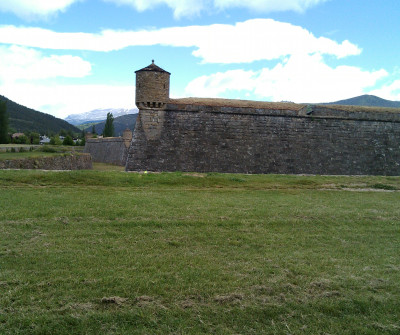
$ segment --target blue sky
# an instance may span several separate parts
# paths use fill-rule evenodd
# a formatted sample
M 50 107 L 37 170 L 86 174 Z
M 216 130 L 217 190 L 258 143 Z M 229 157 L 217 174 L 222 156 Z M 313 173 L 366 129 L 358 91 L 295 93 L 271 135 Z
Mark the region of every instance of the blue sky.
M 175 98 L 192 96 L 232 98 L 271 101 L 328 102 L 364 94 L 374 94 L 390 100 L 400 100 L 400 66 L 399 62 L 400 30 L 400 2 L 396 0 L 373 1 L 348 0 L 36 0 L 0 0 L 0 94 L 29 107 L 63 118 L 70 114 L 81 113 L 98 108 L 134 108 L 135 71 L 150 64 L 152 59 L 160 66 L 171 73 L 171 97 Z

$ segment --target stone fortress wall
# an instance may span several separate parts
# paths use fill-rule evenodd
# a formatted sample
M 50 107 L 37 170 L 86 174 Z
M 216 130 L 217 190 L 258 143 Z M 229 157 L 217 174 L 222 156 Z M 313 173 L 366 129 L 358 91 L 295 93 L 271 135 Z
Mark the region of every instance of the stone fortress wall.
M 339 106 L 309 105 L 232 100 L 191 98 L 185 99 L 168 99 L 166 103 L 160 106 L 152 104 L 152 100 L 161 100 L 154 89 L 147 98 L 142 90 L 139 97 L 150 104 L 138 106 L 140 110 L 126 164 L 126 171 L 177 171 L 255 173 L 308 174 L 357 175 L 400 175 L 400 109 L 386 109 L 350 106 Z M 151 87 L 152 73 L 165 70 L 150 67 L 149 71 L 144 69 L 137 71 L 137 77 Z
M 87 138 L 85 144 L 84 153 L 88 153 L 91 155 L 93 162 L 98 162 L 118 165 L 125 166 L 127 158 L 128 151 L 132 138 L 132 132 L 128 129 L 123 132 L 123 137 L 96 138 Z

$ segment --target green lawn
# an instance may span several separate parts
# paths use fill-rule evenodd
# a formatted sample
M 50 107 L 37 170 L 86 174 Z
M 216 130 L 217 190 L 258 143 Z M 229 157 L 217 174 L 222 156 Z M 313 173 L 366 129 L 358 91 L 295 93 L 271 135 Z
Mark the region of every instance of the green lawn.
M 95 170 L 102 171 L 125 171 L 125 167 L 112 164 L 104 163 L 94 162 L 92 163 L 94 171 Z
M 0 171 L 0 334 L 400 334 L 400 177 L 352 177 L 162 173 L 158 174 L 142 174 L 117 171 L 71 171 L 65 172 L 21 171 Z

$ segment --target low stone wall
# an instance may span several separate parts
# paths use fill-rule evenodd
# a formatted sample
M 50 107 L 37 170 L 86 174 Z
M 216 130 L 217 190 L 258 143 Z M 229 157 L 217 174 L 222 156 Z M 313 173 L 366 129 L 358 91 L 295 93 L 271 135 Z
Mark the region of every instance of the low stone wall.
M 121 137 L 112 137 L 110 138 L 94 138 L 86 140 L 84 152 L 90 154 L 94 162 L 108 163 L 118 165 L 125 166 L 127 155 L 127 151 L 131 140 L 127 140 Z
M 4 160 L 0 160 L 0 169 L 31 169 L 54 170 L 71 170 L 92 169 L 92 160 L 90 154 L 64 154 L 62 155 L 44 157 L 28 158 L 18 159 Z

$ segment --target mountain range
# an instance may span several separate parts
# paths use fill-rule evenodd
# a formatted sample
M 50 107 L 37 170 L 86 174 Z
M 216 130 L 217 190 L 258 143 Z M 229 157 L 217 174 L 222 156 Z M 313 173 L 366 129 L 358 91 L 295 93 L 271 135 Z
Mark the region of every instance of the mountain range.
M 1 95 L 0 96 L 0 100 L 6 103 L 7 112 L 9 115 L 9 127 L 17 132 L 27 132 L 25 131 L 37 132 L 41 134 L 45 134 L 58 133 L 62 129 L 67 131 L 71 130 L 72 132 L 79 133 L 79 129 L 64 120 L 60 119 L 48 114 L 43 113 L 21 105 Z
M 64 120 L 68 122 L 73 125 L 81 125 L 87 123 L 93 123 L 100 122 L 106 120 L 107 113 L 112 113 L 114 118 L 116 118 L 120 116 L 138 113 L 138 108 L 131 109 L 115 108 L 109 108 L 107 109 L 97 109 L 87 112 L 79 114 L 74 114 L 68 115 Z

